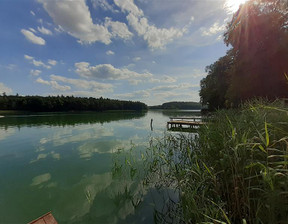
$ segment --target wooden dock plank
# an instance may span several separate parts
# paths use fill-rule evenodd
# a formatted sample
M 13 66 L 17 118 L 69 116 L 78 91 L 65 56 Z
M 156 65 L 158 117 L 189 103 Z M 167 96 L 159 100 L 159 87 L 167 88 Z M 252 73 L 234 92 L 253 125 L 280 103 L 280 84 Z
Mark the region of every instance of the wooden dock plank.
M 58 224 L 58 223 L 54 217 L 53 216 L 51 212 L 49 212 L 44 215 L 31 222 L 27 223 L 30 224 Z
M 169 121 L 166 123 L 171 124 L 177 124 L 181 125 L 179 124 L 186 125 L 201 125 L 205 124 L 204 122 L 200 121 L 184 121 L 182 120 L 178 121 L 172 120 L 174 121 Z
M 175 129 L 196 129 L 202 125 L 206 124 L 202 117 L 170 117 L 170 121 L 167 122 L 167 128 L 170 130 L 177 128 Z

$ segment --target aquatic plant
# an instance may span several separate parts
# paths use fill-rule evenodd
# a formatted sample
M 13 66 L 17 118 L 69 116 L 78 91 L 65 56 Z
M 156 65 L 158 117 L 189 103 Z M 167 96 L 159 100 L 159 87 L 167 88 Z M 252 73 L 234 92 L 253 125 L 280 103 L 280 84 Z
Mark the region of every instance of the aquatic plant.
M 178 196 L 177 200 L 172 200 L 172 209 L 167 209 L 162 213 L 158 210 L 155 222 L 165 223 L 168 210 L 171 223 L 285 223 L 288 219 L 288 111 L 282 100 L 269 105 L 263 100 L 254 100 L 244 104 L 240 110 L 228 110 L 216 112 L 213 117 L 213 121 L 199 129 L 198 134 L 166 134 L 162 139 L 151 139 L 150 146 L 146 151 L 141 153 L 142 168 L 137 168 L 141 170 L 142 182 L 147 187 L 161 189 L 173 189 Z M 131 162 L 129 168 L 131 174 Z

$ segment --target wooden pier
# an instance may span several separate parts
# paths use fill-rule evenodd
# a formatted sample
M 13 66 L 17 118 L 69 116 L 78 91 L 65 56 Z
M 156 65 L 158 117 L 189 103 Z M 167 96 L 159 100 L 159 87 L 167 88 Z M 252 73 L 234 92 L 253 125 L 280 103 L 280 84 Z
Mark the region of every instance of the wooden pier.
M 202 125 L 206 124 L 205 123 L 202 119 L 201 117 L 170 117 L 170 121 L 167 122 L 167 129 L 170 130 L 177 129 L 175 130 L 182 129 L 195 129 Z

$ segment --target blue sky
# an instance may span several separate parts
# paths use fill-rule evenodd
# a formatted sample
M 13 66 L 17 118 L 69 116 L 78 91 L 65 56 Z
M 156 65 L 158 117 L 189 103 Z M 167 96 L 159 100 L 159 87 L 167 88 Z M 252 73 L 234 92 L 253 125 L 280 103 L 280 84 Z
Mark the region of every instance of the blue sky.
M 0 27 L 1 31 L 0 40 L 0 93 L 26 95 L 67 95 L 110 98 L 141 101 L 151 105 L 161 104 L 168 101 L 199 101 L 200 80 L 205 76 L 205 66 L 209 65 L 225 54 L 228 49 L 223 42 L 223 33 L 234 9 L 230 9 L 237 1 L 227 0 L 57 0 L 0 0 Z

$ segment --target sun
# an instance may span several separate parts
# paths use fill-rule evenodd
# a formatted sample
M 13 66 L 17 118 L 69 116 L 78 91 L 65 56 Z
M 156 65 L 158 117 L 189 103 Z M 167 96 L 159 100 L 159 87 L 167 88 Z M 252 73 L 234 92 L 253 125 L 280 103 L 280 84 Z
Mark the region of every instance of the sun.
M 240 5 L 245 3 L 248 0 L 226 0 L 224 5 L 228 12 L 233 13 L 237 11 Z

